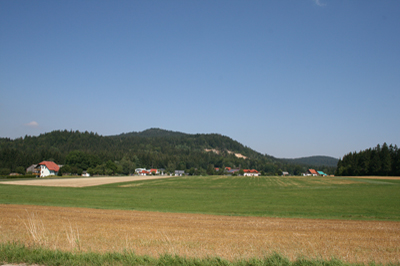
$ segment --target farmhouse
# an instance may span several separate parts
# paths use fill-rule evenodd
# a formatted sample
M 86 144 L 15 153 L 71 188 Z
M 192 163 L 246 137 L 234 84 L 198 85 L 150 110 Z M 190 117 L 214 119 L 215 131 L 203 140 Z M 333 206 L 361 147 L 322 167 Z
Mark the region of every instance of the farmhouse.
M 40 177 L 44 177 L 53 175 L 57 175 L 60 168 L 58 165 L 51 161 L 44 161 L 40 163 L 39 163 L 37 168 L 35 169 L 38 169 L 40 176 Z
M 327 176 L 327 174 L 322 171 L 317 171 L 313 169 L 307 169 L 309 170 L 305 173 L 303 173 L 303 176 Z
M 141 168 L 137 168 L 136 167 L 135 172 L 137 175 L 142 175 L 144 176 L 153 174 L 157 175 L 162 174 L 160 175 L 164 175 L 164 173 L 165 169 L 161 168 L 162 169 L 151 169 Z
M 240 169 L 231 169 L 230 166 L 228 170 L 227 168 L 227 173 L 230 174 L 234 174 L 238 172 L 239 172 Z
M 322 171 L 317 171 L 320 176 L 327 176 L 327 174 Z
M 157 169 L 150 169 L 149 172 L 153 174 L 154 173 L 155 174 L 159 174 L 159 170 Z
M 253 169 L 249 170 L 251 169 L 244 169 L 243 172 L 244 170 L 244 174 L 242 175 L 247 176 L 259 176 L 260 174 L 257 170 Z
M 149 172 L 151 171 L 149 171 L 144 168 L 139 168 L 135 169 L 136 174 L 140 175 L 145 176 L 151 173 Z
M 185 175 L 185 171 L 183 170 L 175 170 L 175 176 L 180 176 Z
M 308 176 L 318 176 L 318 174 L 316 170 L 314 169 L 308 169 L 307 173 L 305 174 Z
M 81 176 L 88 177 L 90 177 L 90 173 L 86 172 L 88 171 L 83 171 Z
M 39 169 L 36 167 L 39 165 L 35 164 L 33 164 L 26 169 L 26 173 L 32 173 L 32 175 L 40 176 L 39 175 Z

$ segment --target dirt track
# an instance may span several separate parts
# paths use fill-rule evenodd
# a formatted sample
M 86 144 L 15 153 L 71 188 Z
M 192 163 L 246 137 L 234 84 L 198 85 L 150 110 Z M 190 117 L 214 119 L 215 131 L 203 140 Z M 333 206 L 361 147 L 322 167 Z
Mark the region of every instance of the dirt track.
M 159 176 L 131 176 L 109 177 L 93 177 L 89 178 L 85 177 L 77 178 L 61 178 L 25 180 L 6 181 L 0 182 L 0 184 L 26 185 L 39 186 L 65 187 L 84 187 L 101 185 L 114 183 L 136 181 L 141 180 L 145 180 L 166 178 L 170 178 L 172 176 L 163 176 L 157 175 Z
M 229 259 L 249 257 L 260 257 L 276 251 L 293 259 L 299 256 L 323 258 L 329 259 L 333 256 L 349 262 L 367 262 L 373 260 L 377 262 L 400 262 L 400 222 L 358 221 L 324 220 L 218 216 L 195 214 L 183 214 L 148 212 L 33 206 L 13 205 L 0 205 L 0 241 L 22 241 L 30 245 L 34 243 L 65 250 L 119 251 L 134 250 L 136 254 L 146 254 L 154 256 L 165 252 L 187 256 L 219 256 Z

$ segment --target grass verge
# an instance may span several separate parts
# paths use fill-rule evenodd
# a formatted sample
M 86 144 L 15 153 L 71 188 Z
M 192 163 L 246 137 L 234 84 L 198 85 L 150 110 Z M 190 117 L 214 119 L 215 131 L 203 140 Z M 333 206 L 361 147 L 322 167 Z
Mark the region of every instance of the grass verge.
M 292 261 L 276 253 L 268 257 L 260 259 L 256 258 L 252 259 L 229 261 L 217 257 L 199 258 L 187 258 L 169 254 L 165 254 L 161 255 L 157 258 L 146 256 L 135 255 L 134 252 L 128 251 L 121 253 L 109 253 L 79 252 L 67 252 L 63 251 L 46 249 L 39 246 L 33 247 L 28 247 L 22 244 L 16 243 L 4 243 L 0 245 L 0 262 L 7 263 L 21 263 L 45 265 L 200 265 L 236 265 L 240 266 L 249 265 L 289 266 L 300 266 L 304 265 L 327 266 L 362 265 L 364 264 L 349 264 L 336 259 L 326 260 L 311 260 L 302 258 Z M 368 265 L 376 265 L 373 261 Z M 385 264 L 388 265 L 400 265 L 398 264 Z

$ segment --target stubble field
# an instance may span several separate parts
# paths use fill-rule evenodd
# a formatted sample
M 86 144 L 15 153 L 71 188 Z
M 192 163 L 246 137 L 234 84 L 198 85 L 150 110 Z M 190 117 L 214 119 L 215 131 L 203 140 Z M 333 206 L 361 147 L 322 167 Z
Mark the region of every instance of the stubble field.
M 400 263 L 400 223 L 398 219 L 399 201 L 398 197 L 399 187 L 397 180 L 388 183 L 375 180 L 344 178 L 333 179 L 321 178 L 290 178 L 268 177 L 256 179 L 216 177 L 140 181 L 88 188 L 48 188 L 4 185 L 0 187 L 0 204 L 0 214 L 1 242 L 18 241 L 30 245 L 40 245 L 54 249 L 92 251 L 98 252 L 132 250 L 137 254 L 156 256 L 166 253 L 190 257 L 218 256 L 228 259 L 263 257 L 276 252 L 293 259 L 300 257 L 330 259 L 334 257 L 347 262 L 357 262 Z M 272 213 L 305 218 L 283 218 L 255 217 L 254 211 L 264 209 L 260 216 L 267 216 Z M 98 209 L 96 202 L 105 196 L 113 204 L 105 206 L 110 210 Z M 371 199 L 365 203 L 357 201 L 360 195 L 375 192 L 381 200 L 386 195 L 387 201 L 379 201 L 371 194 L 360 200 Z M 72 201 L 72 197 L 81 197 L 92 208 L 77 208 L 83 201 Z M 62 205 L 62 200 L 71 202 L 77 207 L 37 206 L 39 205 Z M 23 203 L 30 199 L 38 205 L 14 205 L 24 196 Z M 135 206 L 152 211 L 118 210 L 123 206 L 129 208 Z M 222 215 L 187 213 L 205 210 Z M 329 201 L 351 191 L 353 195 L 343 195 L 343 201 Z M 333 211 L 338 219 L 321 219 L 331 217 L 327 213 Z M 14 198 L 18 187 L 25 194 Z M 316 193 L 310 200 L 297 202 Z M 387 221 L 378 221 L 374 215 L 382 217 Z M 209 199 L 193 204 L 203 197 Z M 295 211 L 289 210 L 289 204 L 294 209 L 302 209 Z M 350 200 L 351 205 L 341 206 Z M 345 220 L 358 218 L 370 220 Z M 220 205 L 217 200 L 223 200 L 224 204 Z M 328 212 L 322 212 L 323 208 L 328 208 Z M 95 198 L 91 193 L 101 195 Z M 166 198 L 174 198 L 165 203 Z M 286 209 L 281 214 L 279 208 Z M 32 195 L 26 194 L 32 189 Z M 44 203 L 38 200 L 44 197 Z M 277 198 L 278 204 L 271 198 Z M 241 216 L 227 216 L 233 214 Z M 320 219 L 311 219 L 316 216 Z
M 99 252 L 133 250 L 136 254 L 156 256 L 166 253 L 190 257 L 218 256 L 228 259 L 263 257 L 275 251 L 291 259 L 301 257 L 330 259 L 334 257 L 349 262 L 399 262 L 400 254 L 400 222 L 328 220 L 252 217 L 237 217 L 206 215 L 110 210 L 19 205 L 0 205 L 1 242 L 18 241 L 30 245 L 41 245 L 53 249 L 68 250 L 95 251 Z
M 24 185 L 33 186 L 63 187 L 86 187 L 117 183 L 122 182 L 128 182 L 144 180 L 161 179 L 165 178 L 169 178 L 171 176 L 128 176 L 114 177 L 108 176 L 110 177 L 104 177 L 82 178 L 59 178 L 39 179 L 8 181 L 4 181 L 0 182 L 0 184 Z

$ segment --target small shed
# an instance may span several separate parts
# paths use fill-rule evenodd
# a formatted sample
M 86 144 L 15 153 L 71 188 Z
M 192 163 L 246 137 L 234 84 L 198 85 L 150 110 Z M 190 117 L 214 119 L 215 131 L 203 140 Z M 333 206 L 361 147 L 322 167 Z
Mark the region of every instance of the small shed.
M 175 170 L 175 176 L 180 176 L 185 175 L 185 171 L 183 170 Z
M 87 171 L 83 171 L 81 176 L 88 177 L 90 177 L 90 175 Z

